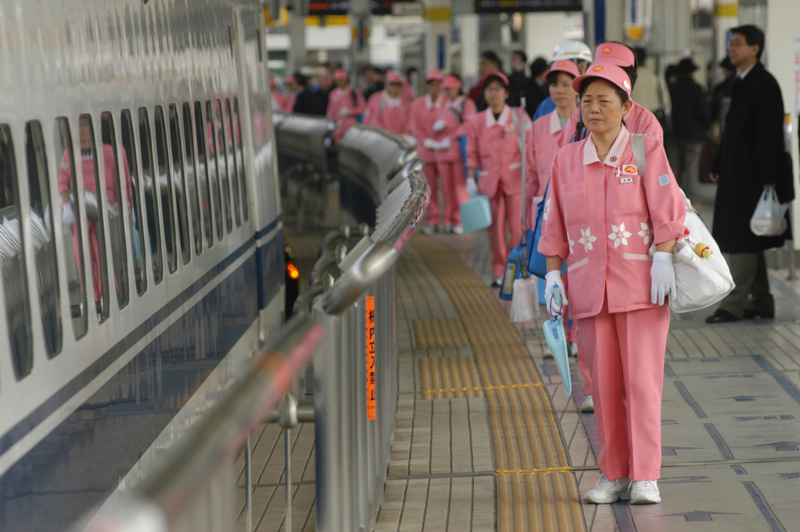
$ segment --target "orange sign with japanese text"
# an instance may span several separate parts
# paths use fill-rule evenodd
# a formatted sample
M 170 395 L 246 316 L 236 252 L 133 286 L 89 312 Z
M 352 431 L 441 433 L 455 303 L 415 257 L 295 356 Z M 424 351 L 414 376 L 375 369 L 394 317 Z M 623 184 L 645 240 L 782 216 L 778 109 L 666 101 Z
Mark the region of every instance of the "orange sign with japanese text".
M 368 296 L 365 298 L 366 324 L 366 352 L 367 404 L 367 416 L 368 420 L 374 420 L 376 411 L 375 384 L 375 321 L 374 296 Z

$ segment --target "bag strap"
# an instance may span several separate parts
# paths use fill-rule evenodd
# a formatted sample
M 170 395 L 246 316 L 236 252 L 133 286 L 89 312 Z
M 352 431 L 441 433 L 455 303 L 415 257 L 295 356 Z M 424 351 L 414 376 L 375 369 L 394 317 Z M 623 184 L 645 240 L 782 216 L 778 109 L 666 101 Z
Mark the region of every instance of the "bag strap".
M 646 166 L 646 162 L 644 140 L 645 134 L 631 134 L 631 135 L 630 141 L 633 153 L 640 176 L 644 177 Z
M 525 149 L 522 140 L 521 134 L 522 130 L 520 128 L 520 117 L 515 113 L 515 108 L 511 108 L 511 112 L 514 123 L 517 133 L 517 138 L 518 146 L 522 157 L 525 155 Z

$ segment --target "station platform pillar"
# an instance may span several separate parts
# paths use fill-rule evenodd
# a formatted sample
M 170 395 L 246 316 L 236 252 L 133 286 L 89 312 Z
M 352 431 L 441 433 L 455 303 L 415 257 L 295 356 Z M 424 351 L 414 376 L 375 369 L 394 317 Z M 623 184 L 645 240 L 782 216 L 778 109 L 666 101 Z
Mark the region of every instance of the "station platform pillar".
M 435 69 L 441 70 L 444 74 L 451 70 L 451 60 L 449 51 L 451 39 L 451 28 L 452 6 L 451 0 L 425 0 L 423 49 L 422 60 L 423 68 L 425 72 Z
M 287 65 L 286 72 L 293 73 L 300 69 L 306 62 L 306 16 L 296 10 L 292 10 L 289 15 L 289 47 L 287 57 Z
M 469 87 L 475 85 L 479 80 L 479 31 L 480 15 L 473 13 L 458 15 L 461 62 L 461 75 L 464 81 L 464 86 Z

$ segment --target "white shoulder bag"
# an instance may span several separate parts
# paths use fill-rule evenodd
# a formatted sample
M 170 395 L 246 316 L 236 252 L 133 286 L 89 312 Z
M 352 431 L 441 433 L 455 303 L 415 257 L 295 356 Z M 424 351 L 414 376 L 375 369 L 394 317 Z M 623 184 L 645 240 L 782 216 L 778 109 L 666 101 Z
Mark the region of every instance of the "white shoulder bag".
M 683 191 L 681 190 L 686 205 L 686 217 L 684 223 L 689 231 L 689 235 L 678 241 L 673 252 L 673 259 L 677 289 L 677 298 L 669 298 L 671 309 L 677 313 L 690 312 L 708 307 L 720 301 L 730 293 L 735 286 L 728 266 L 708 227 L 700 217 Z M 640 170 L 640 175 L 645 176 L 646 161 L 643 134 L 631 134 L 631 144 L 636 163 Z

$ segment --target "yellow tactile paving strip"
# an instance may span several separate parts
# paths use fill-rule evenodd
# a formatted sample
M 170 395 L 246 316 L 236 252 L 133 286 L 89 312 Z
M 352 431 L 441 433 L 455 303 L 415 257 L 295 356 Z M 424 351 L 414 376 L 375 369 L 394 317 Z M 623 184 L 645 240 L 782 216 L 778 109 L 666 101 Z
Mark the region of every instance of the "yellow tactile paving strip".
M 492 293 L 461 261 L 453 251 L 437 239 L 419 235 L 412 240 L 413 246 L 422 254 L 429 268 L 439 279 L 449 294 L 460 316 L 474 353 L 482 388 L 486 396 L 493 443 L 494 461 L 497 472 L 497 528 L 499 532 L 524 531 L 586 531 L 576 479 L 569 467 L 569 462 L 549 398 L 525 345 Z
M 419 360 L 421 382 L 424 399 L 445 399 L 483 397 L 483 393 L 474 358 L 470 357 L 442 357 L 438 358 L 424 358 Z
M 468 346 L 469 340 L 465 332 L 462 324 L 460 318 L 441 318 L 437 319 L 412 320 L 417 346 L 420 349 L 431 349 Z

